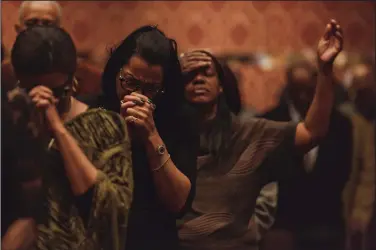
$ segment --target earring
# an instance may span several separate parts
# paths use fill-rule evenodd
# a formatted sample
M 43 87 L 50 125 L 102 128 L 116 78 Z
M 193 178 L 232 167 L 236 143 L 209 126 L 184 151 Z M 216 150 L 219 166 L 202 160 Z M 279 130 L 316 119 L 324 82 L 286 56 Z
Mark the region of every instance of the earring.
M 79 87 L 79 83 L 76 77 L 73 77 L 73 81 L 71 82 L 73 82 L 72 86 L 72 90 L 74 95 L 77 94 Z
M 72 89 L 74 94 L 75 94 L 75 93 L 73 89 L 73 86 L 72 88 L 68 86 L 66 86 L 65 88 L 64 86 L 63 92 L 61 96 L 61 98 L 67 98 L 65 97 L 69 96 L 69 93 Z

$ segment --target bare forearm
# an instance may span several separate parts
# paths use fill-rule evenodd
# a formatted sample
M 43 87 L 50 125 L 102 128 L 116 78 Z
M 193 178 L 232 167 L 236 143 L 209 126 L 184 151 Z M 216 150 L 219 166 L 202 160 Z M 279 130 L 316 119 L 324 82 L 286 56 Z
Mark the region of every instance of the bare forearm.
M 97 175 L 97 170 L 82 151 L 75 140 L 64 127 L 55 130 L 55 138 L 64 161 L 64 165 L 66 170 L 67 175 L 70 181 L 72 190 L 75 195 L 82 195 L 91 187 L 96 183 Z
M 191 184 L 189 180 L 174 164 L 171 159 L 168 159 L 169 155 L 167 151 L 163 156 L 162 156 L 157 153 L 156 148 L 160 145 L 164 144 L 162 140 L 159 135 L 155 135 L 147 140 L 146 146 L 148 154 L 150 166 L 151 171 L 153 172 L 154 181 L 156 186 L 157 192 L 160 198 L 168 209 L 173 212 L 179 212 L 185 204 L 191 188 Z M 152 171 L 153 169 L 157 169 L 165 162 L 167 163 L 161 168 L 156 171 Z
M 2 239 L 1 245 L 1 249 L 8 250 L 25 250 L 29 249 L 34 245 L 36 238 L 36 225 L 34 219 L 30 218 L 20 218 L 13 222 Z
M 303 128 L 301 129 L 301 133 L 297 136 L 296 140 L 301 140 L 301 142 L 298 141 L 297 144 L 307 146 L 308 150 L 309 149 L 318 144 L 319 140 L 325 136 L 329 128 L 330 118 L 333 106 L 334 100 L 334 85 L 331 70 L 326 73 L 321 70 L 319 73 L 317 85 L 314 98 L 305 118 L 304 123 L 300 124 Z

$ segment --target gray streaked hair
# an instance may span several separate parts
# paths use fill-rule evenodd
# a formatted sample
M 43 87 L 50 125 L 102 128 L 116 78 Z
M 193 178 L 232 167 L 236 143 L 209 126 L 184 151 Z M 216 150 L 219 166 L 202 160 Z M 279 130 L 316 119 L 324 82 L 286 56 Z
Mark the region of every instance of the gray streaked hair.
M 24 12 L 26 7 L 31 5 L 32 4 L 40 4 L 49 5 L 47 4 L 53 5 L 56 7 L 58 15 L 56 20 L 59 24 L 61 22 L 62 16 L 62 8 L 60 4 L 56 1 L 23 1 L 20 6 L 18 11 L 19 17 L 19 22 L 22 23 L 23 21 Z

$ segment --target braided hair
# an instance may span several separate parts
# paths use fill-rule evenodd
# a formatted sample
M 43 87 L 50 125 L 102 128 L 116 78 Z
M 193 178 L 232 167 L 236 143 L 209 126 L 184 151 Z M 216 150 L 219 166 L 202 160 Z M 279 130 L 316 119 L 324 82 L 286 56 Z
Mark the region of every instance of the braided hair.
M 198 50 L 195 52 L 200 52 L 206 54 L 211 58 L 217 73 L 218 84 L 223 88 L 223 92 L 218 96 L 217 101 L 217 113 L 215 118 L 213 122 L 213 126 L 210 131 L 207 131 L 202 135 L 204 139 L 211 154 L 218 155 L 222 153 L 231 144 L 229 144 L 231 137 L 232 130 L 231 128 L 232 124 L 232 120 L 233 114 L 239 114 L 241 106 L 240 99 L 240 94 L 236 77 L 228 66 L 221 64 L 215 56 L 209 52 L 204 50 Z

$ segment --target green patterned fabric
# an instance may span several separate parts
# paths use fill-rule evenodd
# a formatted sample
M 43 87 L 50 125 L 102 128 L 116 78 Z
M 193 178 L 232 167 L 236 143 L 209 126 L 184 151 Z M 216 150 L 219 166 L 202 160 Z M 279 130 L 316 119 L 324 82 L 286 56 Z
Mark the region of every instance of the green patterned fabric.
M 100 109 L 94 109 L 81 114 L 66 124 L 67 128 L 88 158 L 99 170 L 98 179 L 92 190 L 91 204 L 86 204 L 88 207 L 87 224 L 80 215 L 78 204 L 71 190 L 69 181 L 65 173 L 62 159 L 54 143 L 49 152 L 51 160 L 45 170 L 45 184 L 47 188 L 47 200 L 46 205 L 48 217 L 39 225 L 39 237 L 37 243 L 37 249 L 72 250 L 72 249 L 93 250 L 99 249 L 114 250 L 124 250 L 128 216 L 133 191 L 133 181 L 130 142 L 124 121 L 118 114 Z

